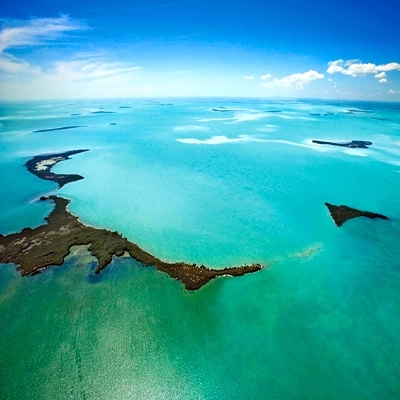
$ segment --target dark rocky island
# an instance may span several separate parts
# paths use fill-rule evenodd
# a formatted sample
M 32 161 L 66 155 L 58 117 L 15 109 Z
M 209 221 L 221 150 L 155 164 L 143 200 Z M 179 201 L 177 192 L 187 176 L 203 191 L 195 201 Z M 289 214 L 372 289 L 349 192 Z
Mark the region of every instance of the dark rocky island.
M 335 223 L 338 227 L 342 226 L 347 220 L 358 217 L 367 217 L 372 219 L 377 218 L 388 220 L 389 218 L 384 215 L 366 211 L 362 211 L 355 209 L 349 207 L 344 205 L 336 206 L 326 202 L 325 204 L 329 210 L 330 213 Z
M 89 150 L 75 150 L 56 154 L 45 155 L 34 156 L 31 160 L 27 161 L 25 165 L 29 172 L 35 175 L 41 179 L 53 181 L 59 184 L 59 189 L 66 184 L 72 182 L 79 180 L 84 179 L 81 175 L 73 174 L 56 174 L 51 172 L 51 168 L 56 164 L 61 161 L 67 160 L 71 158 L 69 156 L 83 152 L 87 151 Z
M 117 232 L 93 228 L 82 224 L 79 219 L 67 210 L 68 200 L 58 196 L 41 197 L 40 201 L 53 201 L 56 206 L 46 219 L 47 223 L 34 229 L 26 228 L 20 232 L 4 236 L 0 234 L 0 263 L 15 263 L 23 276 L 34 275 L 51 266 L 62 264 L 69 253 L 71 247 L 77 245 L 89 245 L 88 249 L 98 261 L 98 265 L 95 271 L 96 275 L 109 265 L 113 257 L 128 254 L 134 259 L 146 266 L 152 266 L 173 278 L 181 281 L 187 290 L 194 290 L 198 289 L 213 279 L 220 276 L 241 276 L 248 273 L 256 272 L 262 269 L 260 264 L 247 265 L 222 269 L 212 269 L 182 262 L 172 263 L 165 262 L 138 247 L 137 245 L 129 241 Z M 26 163 L 28 170 L 40 178 L 57 182 L 60 186 L 73 181 L 84 178 L 78 175 L 60 175 L 51 173 L 50 169 L 55 163 L 68 159 L 70 155 L 76 154 L 87 150 L 76 150 L 63 153 L 44 156 L 37 156 Z
M 36 130 L 32 132 L 34 133 L 38 133 L 49 132 L 61 130 L 66 130 L 78 128 L 83 127 L 85 126 L 76 125 L 72 125 L 74 126 L 66 126 L 54 128 L 44 129 Z M 74 115 L 81 115 L 79 114 L 71 114 Z
M 320 144 L 326 144 L 336 146 L 351 148 L 369 148 L 368 146 L 372 145 L 372 142 L 368 141 L 354 140 L 350 142 L 342 143 L 331 142 L 329 141 L 312 140 L 313 143 Z

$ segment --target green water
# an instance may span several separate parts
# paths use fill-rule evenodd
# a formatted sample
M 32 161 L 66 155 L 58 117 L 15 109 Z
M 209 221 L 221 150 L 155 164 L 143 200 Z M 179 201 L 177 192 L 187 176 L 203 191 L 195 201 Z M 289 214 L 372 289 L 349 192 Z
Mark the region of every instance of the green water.
M 36 154 L 82 148 L 91 149 L 55 166 L 54 172 L 82 174 L 86 179 L 65 186 L 57 194 L 71 199 L 70 209 L 86 224 L 116 230 L 159 257 L 169 260 L 184 260 L 219 267 L 247 262 L 261 262 L 265 267 L 261 272 L 237 278 L 219 278 L 194 293 L 185 291 L 182 284 L 151 268 L 145 268 L 129 258 L 118 258 L 99 276 L 92 276 L 96 263 L 84 247 L 74 247 L 64 264 L 33 277 L 21 278 L 12 264 L 0 267 L 0 399 L 396 399 L 400 397 L 400 316 L 400 220 L 396 196 L 400 188 L 399 113 L 396 105 L 322 103 L 318 102 L 257 102 L 209 100 L 175 102 L 173 107 L 150 102 L 128 102 L 132 109 L 118 109 L 125 102 L 9 104 L 2 107 L 1 152 L 0 169 L 2 173 L 0 232 L 4 234 L 41 224 L 52 207 L 35 200 L 43 193 L 53 193 L 56 185 L 38 179 L 22 168 L 25 161 Z M 389 215 L 389 221 L 358 218 L 336 228 L 323 202 L 328 201 Z M 321 148 L 310 143 L 310 139 L 372 140 L 371 149 Z M 229 141 L 216 145 L 183 143 L 180 139 L 207 141 L 216 136 L 225 136 Z M 79 124 L 86 127 L 36 134 L 33 130 Z M 365 107 L 370 113 L 341 114 L 354 107 Z M 212 112 L 213 107 L 222 106 L 241 109 L 229 112 Z M 89 114 L 103 106 L 116 114 Z M 229 142 L 247 134 L 254 140 Z M 334 112 L 320 118 L 309 113 Z M 265 113 L 276 108 L 280 113 Z

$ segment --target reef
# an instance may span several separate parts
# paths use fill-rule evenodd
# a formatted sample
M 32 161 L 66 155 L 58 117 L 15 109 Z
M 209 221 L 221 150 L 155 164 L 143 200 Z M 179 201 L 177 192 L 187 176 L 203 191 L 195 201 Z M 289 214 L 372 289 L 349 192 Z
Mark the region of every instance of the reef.
M 366 211 L 362 211 L 349 207 L 345 205 L 336 206 L 326 202 L 325 204 L 327 207 L 335 223 L 338 227 L 342 226 L 344 223 L 350 219 L 358 217 L 367 217 L 372 219 L 376 218 L 380 218 L 386 220 L 390 219 L 384 215 L 372 212 Z
M 51 196 L 47 197 L 41 197 L 40 201 L 53 201 L 56 208 L 44 219 L 48 222 L 34 229 L 25 228 L 20 232 L 4 236 L 0 234 L 0 263 L 13 263 L 17 265 L 22 275 L 34 275 L 49 267 L 62 265 L 72 246 L 79 245 L 89 245 L 88 251 L 97 259 L 98 263 L 95 273 L 99 273 L 110 264 L 114 256 L 118 257 L 128 254 L 144 266 L 151 266 L 182 282 L 187 290 L 197 290 L 214 278 L 221 276 L 241 276 L 248 273 L 256 272 L 262 269 L 261 264 L 255 264 L 219 269 L 213 269 L 183 262 L 169 263 L 161 260 L 142 249 L 134 243 L 129 241 L 117 232 L 95 228 L 82 224 L 79 219 L 67 210 L 69 200 L 58 196 Z M 61 186 L 72 181 L 84 178 L 77 175 L 60 175 L 50 173 L 50 168 L 58 162 L 68 159 L 70 155 L 76 154 L 88 150 L 76 150 L 57 154 L 34 157 L 25 164 L 30 172 L 42 179 L 53 180 Z
M 63 187 L 65 184 L 83 179 L 84 179 L 81 175 L 73 174 L 56 174 L 51 172 L 51 168 L 57 163 L 71 158 L 69 156 L 83 152 L 87 151 L 89 150 L 75 150 L 62 153 L 46 155 L 38 155 L 27 161 L 25 165 L 29 172 L 41 179 L 53 181 L 59 184 L 59 188 Z
M 351 148 L 369 148 L 368 146 L 372 145 L 372 142 L 368 141 L 354 140 L 350 142 L 342 143 L 332 142 L 328 141 L 312 140 L 313 143 L 320 144 L 326 144 L 336 146 Z

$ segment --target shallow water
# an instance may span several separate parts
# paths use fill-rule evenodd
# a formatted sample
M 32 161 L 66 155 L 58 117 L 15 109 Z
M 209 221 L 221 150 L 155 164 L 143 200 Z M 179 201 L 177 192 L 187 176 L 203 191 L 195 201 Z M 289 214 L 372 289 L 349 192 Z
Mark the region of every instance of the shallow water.
M 238 278 L 219 278 L 193 294 L 184 290 L 182 284 L 153 269 L 126 258 L 117 259 L 99 276 L 93 277 L 95 262 L 84 248 L 75 248 L 62 267 L 54 267 L 35 277 L 21 278 L 13 265 L 0 267 L 0 398 L 173 399 L 218 399 L 259 398 L 282 399 L 394 399 L 400 397 L 400 318 L 400 214 L 396 197 L 400 190 L 400 104 L 360 102 L 270 101 L 234 99 L 174 100 L 103 100 L 99 101 L 10 103 L 0 105 L 0 168 L 2 172 L 0 232 L 5 234 L 40 225 L 52 206 L 36 200 L 43 194 L 56 193 L 72 200 L 68 208 L 86 224 L 118 231 L 130 240 L 163 259 L 202 263 L 215 268 L 257 261 L 266 266 L 261 272 Z M 24 163 L 34 155 L 75 149 L 90 149 L 54 166 L 53 172 L 82 174 L 86 179 L 69 184 L 56 192 L 56 184 L 38 179 L 24 168 Z M 323 202 L 341 204 L 386 215 L 390 220 L 355 218 L 337 229 Z M 340 142 L 363 140 L 372 142 L 370 149 L 352 149 L 311 143 L 313 139 Z M 69 129 L 33 132 L 74 126 Z

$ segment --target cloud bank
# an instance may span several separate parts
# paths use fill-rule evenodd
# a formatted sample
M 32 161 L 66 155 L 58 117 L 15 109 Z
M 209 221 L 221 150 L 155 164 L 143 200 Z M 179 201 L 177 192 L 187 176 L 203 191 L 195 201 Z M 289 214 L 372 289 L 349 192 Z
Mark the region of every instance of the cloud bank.
M 358 60 L 349 60 L 345 61 L 341 59 L 328 62 L 328 68 L 326 72 L 330 74 L 340 73 L 347 76 L 356 77 L 368 75 L 372 75 L 381 83 L 386 83 L 388 82 L 386 73 L 392 71 L 400 71 L 400 63 L 394 62 L 389 62 L 391 63 L 377 65 L 372 63 L 363 63 Z

